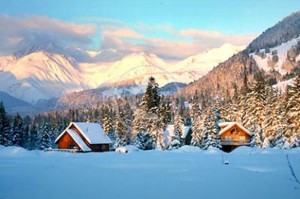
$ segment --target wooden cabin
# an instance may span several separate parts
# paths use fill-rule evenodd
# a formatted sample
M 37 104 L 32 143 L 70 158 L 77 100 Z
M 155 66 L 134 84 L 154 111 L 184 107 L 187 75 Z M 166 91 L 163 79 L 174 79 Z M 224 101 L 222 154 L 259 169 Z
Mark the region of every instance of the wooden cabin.
M 112 142 L 108 136 L 105 133 L 102 128 L 100 124 L 94 123 L 72 122 L 71 122 L 69 126 L 59 135 L 55 141 L 55 142 L 58 146 L 58 149 L 69 149 L 76 150 L 84 152 L 98 152 L 109 151 L 110 149 L 110 145 Z
M 191 137 L 192 131 L 191 126 L 184 126 L 184 125 L 182 126 L 183 132 L 180 139 L 181 139 L 181 143 L 183 143 L 185 145 L 190 145 L 192 137 L 192 135 Z M 168 125 L 164 133 L 165 140 L 165 144 L 168 145 L 171 143 L 172 135 L 173 137 L 175 133 L 174 129 L 174 125 Z
M 250 145 L 250 141 L 253 134 L 248 130 L 240 124 L 236 122 L 223 122 L 218 124 L 221 129 L 219 133 L 220 138 L 222 147 L 222 150 L 229 152 L 240 146 L 248 146 Z

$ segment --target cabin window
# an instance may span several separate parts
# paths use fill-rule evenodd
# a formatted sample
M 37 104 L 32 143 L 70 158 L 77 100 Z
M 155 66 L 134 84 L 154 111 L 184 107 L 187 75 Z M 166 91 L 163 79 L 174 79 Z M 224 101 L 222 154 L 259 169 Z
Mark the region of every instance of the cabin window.
M 106 145 L 101 145 L 101 150 L 106 150 Z
M 239 134 L 239 130 L 235 128 L 231 130 L 230 133 L 233 134 L 237 134 L 238 135 Z
M 75 145 L 74 144 L 70 144 L 69 147 L 69 149 L 74 149 L 75 147 Z
M 245 136 L 240 136 L 239 140 L 240 138 L 240 141 L 245 141 Z

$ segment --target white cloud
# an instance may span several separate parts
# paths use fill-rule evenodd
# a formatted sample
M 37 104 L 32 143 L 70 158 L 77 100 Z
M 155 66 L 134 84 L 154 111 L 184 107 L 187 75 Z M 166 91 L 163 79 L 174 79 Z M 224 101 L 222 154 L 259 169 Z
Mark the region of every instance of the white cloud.
M 171 59 L 182 59 L 192 55 L 200 53 L 207 49 L 218 47 L 226 43 L 230 43 L 234 45 L 246 45 L 257 35 L 253 34 L 226 34 L 221 32 L 195 29 L 183 29 L 179 30 L 175 28 L 170 24 L 163 24 L 151 25 L 140 23 L 130 26 L 123 22 L 111 19 L 94 18 L 82 19 L 80 24 L 72 23 L 46 17 L 36 16 L 21 19 L 3 15 L 0 15 L 0 25 L 1 29 L 0 34 L 0 53 L 11 53 L 19 49 L 21 42 L 28 41 L 34 45 L 41 45 L 47 42 L 52 42 L 61 47 L 74 46 L 82 48 L 86 48 L 90 45 L 96 46 L 95 42 L 99 38 L 100 45 L 98 50 L 113 49 L 124 53 L 145 52 L 156 54 L 162 58 Z
M 226 43 L 230 43 L 234 45 L 246 45 L 257 35 L 253 34 L 242 35 L 226 34 L 216 31 L 207 31 L 192 29 L 177 30 L 168 25 L 155 26 L 154 27 L 143 24 L 138 26 L 136 31 L 132 28 L 127 27 L 125 28 L 111 27 L 109 31 L 103 31 L 102 34 L 101 47 L 107 49 L 112 49 L 130 52 L 140 52 L 140 51 L 157 54 L 159 56 L 168 59 L 182 59 L 199 53 L 205 50 L 218 47 Z M 169 35 L 171 39 L 159 37 L 148 37 L 137 31 L 142 32 L 161 31 L 165 34 Z M 157 35 L 156 33 L 151 35 Z
M 30 17 L 21 19 L 8 16 L 4 15 L 0 15 L 0 25 L 1 29 L 0 34 L 0 52 L 5 53 L 11 53 L 18 49 L 18 45 L 21 42 L 25 42 L 29 39 L 32 45 L 38 45 L 46 41 L 50 41 L 57 44 L 62 45 L 85 45 L 92 42 L 91 35 L 95 34 L 95 26 L 91 24 L 77 24 L 65 22 L 58 20 L 45 17 Z

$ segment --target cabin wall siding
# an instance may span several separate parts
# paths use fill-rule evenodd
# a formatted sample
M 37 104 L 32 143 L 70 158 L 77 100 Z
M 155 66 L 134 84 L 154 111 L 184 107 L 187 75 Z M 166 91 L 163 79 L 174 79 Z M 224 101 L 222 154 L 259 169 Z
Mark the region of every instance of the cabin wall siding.
M 80 149 L 79 145 L 76 143 L 68 133 L 66 133 L 59 139 L 58 144 L 58 148 L 61 149 L 70 149 L 70 145 L 73 145 L 79 149 Z

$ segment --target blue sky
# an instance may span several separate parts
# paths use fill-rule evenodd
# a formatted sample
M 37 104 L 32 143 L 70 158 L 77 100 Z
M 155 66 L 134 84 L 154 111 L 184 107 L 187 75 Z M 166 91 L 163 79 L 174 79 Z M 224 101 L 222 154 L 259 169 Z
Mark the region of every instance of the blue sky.
M 53 0 L 49 1 L 33 0 L 0 0 L 0 16 L 5 18 L 3 26 L 9 23 L 16 23 L 17 29 L 12 27 L 4 35 L 0 33 L 0 41 L 9 40 L 13 43 L 38 33 L 40 39 L 45 32 L 51 40 L 60 41 L 62 45 L 75 45 L 81 48 L 98 50 L 109 49 L 136 51 L 148 51 L 166 57 L 177 59 L 211 48 L 217 47 L 225 43 L 231 43 L 235 45 L 246 45 L 259 34 L 293 12 L 299 10 L 300 6 L 299 0 L 224 0 L 209 0 L 205 1 L 195 0 L 176 1 L 166 0 L 151 0 L 145 1 L 139 0 Z M 180 47 L 186 50 L 181 56 L 168 55 L 165 51 Z M 9 36 L 12 31 L 16 31 L 14 38 L 4 38 Z

